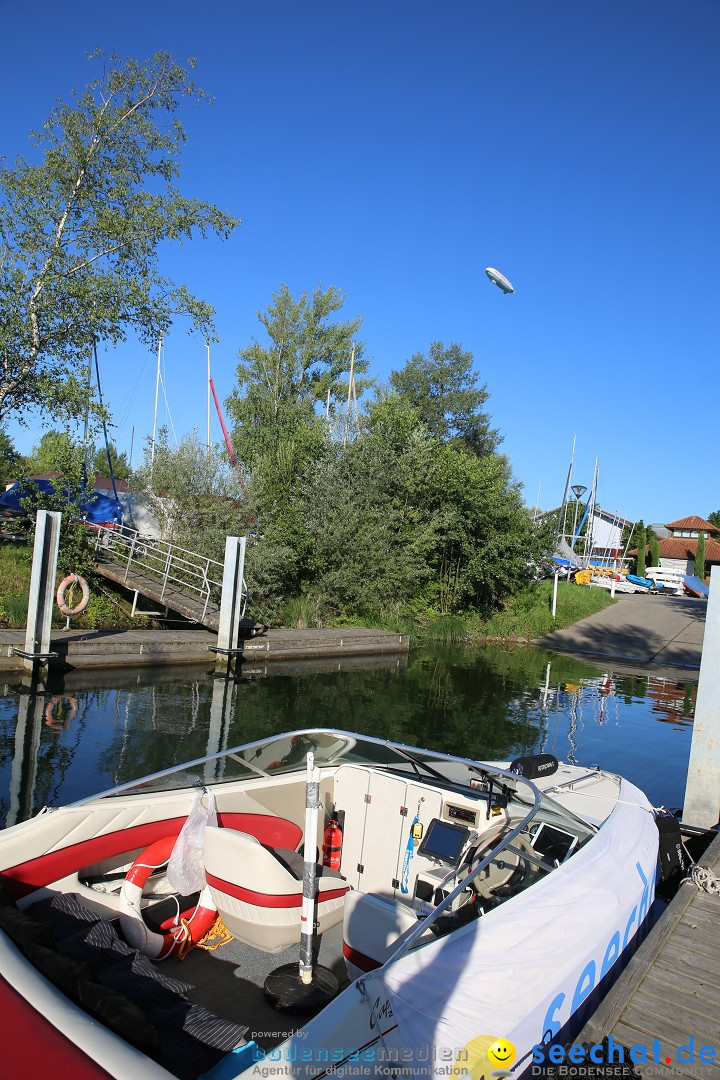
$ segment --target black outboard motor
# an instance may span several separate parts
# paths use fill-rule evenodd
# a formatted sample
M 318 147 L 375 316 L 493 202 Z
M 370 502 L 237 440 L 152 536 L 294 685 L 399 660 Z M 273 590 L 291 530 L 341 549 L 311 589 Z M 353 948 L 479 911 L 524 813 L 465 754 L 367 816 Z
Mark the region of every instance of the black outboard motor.
M 688 869 L 689 863 L 683 844 L 680 824 L 677 817 L 673 813 L 663 808 L 654 811 L 655 820 L 659 834 L 659 863 L 662 882 L 668 881 L 673 875 L 678 875 Z
M 509 765 L 509 771 L 528 779 L 533 779 L 550 775 L 556 772 L 558 768 L 558 759 L 552 754 L 537 754 L 518 757 Z

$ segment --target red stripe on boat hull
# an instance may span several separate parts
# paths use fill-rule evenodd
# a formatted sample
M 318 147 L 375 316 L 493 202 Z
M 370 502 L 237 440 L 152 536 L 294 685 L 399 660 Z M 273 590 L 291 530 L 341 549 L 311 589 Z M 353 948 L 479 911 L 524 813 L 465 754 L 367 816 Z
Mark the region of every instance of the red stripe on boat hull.
M 4 1076 L 44 1076 L 71 1077 L 75 1080 L 111 1080 L 111 1075 L 88 1056 L 32 1006 L 5 980 L 0 977 L 0 1014 L 3 1018 L 3 1027 L 6 1032 L 12 1032 L 12 1037 L 2 1041 L 2 1071 Z

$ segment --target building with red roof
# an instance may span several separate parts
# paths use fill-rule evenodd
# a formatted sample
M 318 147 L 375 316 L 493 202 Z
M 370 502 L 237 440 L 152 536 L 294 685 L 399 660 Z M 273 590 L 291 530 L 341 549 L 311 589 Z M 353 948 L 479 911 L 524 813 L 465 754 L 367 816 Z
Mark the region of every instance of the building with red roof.
M 669 536 L 658 539 L 659 563 L 661 567 L 680 570 L 684 574 L 695 574 L 704 579 L 710 566 L 720 563 L 720 543 L 717 538 L 720 529 L 696 514 L 667 524 Z M 695 569 L 695 560 L 700 532 L 705 534 L 705 567 Z

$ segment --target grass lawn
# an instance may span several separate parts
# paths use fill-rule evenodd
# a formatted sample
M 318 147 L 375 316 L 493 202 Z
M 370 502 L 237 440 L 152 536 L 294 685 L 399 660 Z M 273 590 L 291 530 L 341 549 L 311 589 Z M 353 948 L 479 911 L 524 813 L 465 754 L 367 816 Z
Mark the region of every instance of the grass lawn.
M 562 628 L 605 608 L 616 601 L 610 598 L 608 590 L 564 582 L 558 584 L 557 608 L 555 621 L 551 617 L 553 582 L 546 580 L 519 594 L 509 602 L 507 608 L 490 619 L 478 624 L 475 630 L 479 636 L 488 637 L 533 639 Z
M 20 545 L 5 543 L 0 545 L 0 627 L 11 628 L 24 628 L 26 624 L 32 561 L 32 545 Z M 125 604 L 116 597 L 102 584 L 91 582 L 91 592 L 88 606 L 82 615 L 72 617 L 70 626 L 74 629 L 120 629 L 131 628 L 142 629 L 152 624 L 142 617 L 131 618 Z M 65 617 L 54 604 L 52 626 L 58 628 L 65 628 Z M 63 575 L 59 572 L 56 577 L 56 587 Z

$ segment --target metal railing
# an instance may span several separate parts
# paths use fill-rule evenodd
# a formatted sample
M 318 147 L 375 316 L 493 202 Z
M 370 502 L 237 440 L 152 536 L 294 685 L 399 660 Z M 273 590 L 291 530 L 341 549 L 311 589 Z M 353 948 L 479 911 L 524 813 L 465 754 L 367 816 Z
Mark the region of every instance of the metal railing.
M 136 589 L 135 583 L 128 584 L 128 576 L 133 568 L 147 574 L 161 585 L 160 602 L 165 602 L 166 591 L 171 586 L 197 597 L 203 605 L 201 619 L 206 617 L 211 599 L 219 605 L 222 591 L 223 564 L 219 562 L 165 541 L 148 537 L 126 526 L 108 527 L 98 525 L 94 547 L 97 552 L 109 556 L 117 563 L 125 564 L 124 582 L 129 588 Z M 245 599 L 248 592 L 243 581 Z

